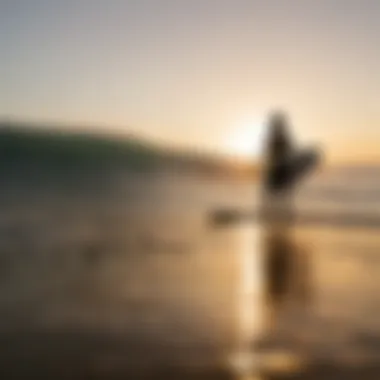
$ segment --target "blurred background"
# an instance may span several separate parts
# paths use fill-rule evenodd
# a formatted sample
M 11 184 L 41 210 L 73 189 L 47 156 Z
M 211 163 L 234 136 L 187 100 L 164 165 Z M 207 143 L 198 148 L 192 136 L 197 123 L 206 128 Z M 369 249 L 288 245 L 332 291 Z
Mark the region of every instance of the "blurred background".
M 296 379 L 377 379 L 380 375 L 380 252 L 380 179 L 380 76 L 379 71 L 380 3 L 375 0 L 316 1 L 170 0 L 82 0 L 1 0 L 0 5 L 0 374 L 3 379 L 51 378 L 62 379 L 176 378 Z M 261 176 L 267 131 L 267 115 L 275 108 L 289 113 L 295 142 L 301 146 L 318 146 L 323 153 L 322 165 L 296 192 L 295 207 L 298 215 L 309 215 L 312 222 L 283 227 L 280 233 L 253 218 L 221 227 L 209 223 L 209 217 L 215 210 L 230 209 L 253 212 L 260 207 Z

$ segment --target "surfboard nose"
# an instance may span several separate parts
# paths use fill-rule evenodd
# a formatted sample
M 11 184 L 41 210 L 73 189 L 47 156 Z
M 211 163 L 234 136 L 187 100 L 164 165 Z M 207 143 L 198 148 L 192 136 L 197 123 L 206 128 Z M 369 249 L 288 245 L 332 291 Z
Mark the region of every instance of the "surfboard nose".
M 297 153 L 288 159 L 280 161 L 274 164 L 269 170 L 266 186 L 269 192 L 279 192 L 287 190 L 295 186 L 307 175 L 313 170 L 314 170 L 320 161 L 320 153 L 315 149 L 308 149 Z

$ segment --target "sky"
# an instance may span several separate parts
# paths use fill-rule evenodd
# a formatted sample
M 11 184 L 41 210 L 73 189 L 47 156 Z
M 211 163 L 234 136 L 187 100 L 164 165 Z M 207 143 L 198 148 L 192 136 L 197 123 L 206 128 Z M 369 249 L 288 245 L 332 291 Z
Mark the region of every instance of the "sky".
M 265 129 L 265 118 L 272 109 L 284 109 L 289 115 L 294 133 L 301 143 L 314 143 L 323 148 L 330 161 L 380 162 L 380 1 L 374 0 L 157 0 L 0 0 L 0 117 L 30 121 L 50 121 L 77 128 L 98 128 L 108 131 L 132 131 L 142 136 L 177 146 L 240 154 L 259 154 Z

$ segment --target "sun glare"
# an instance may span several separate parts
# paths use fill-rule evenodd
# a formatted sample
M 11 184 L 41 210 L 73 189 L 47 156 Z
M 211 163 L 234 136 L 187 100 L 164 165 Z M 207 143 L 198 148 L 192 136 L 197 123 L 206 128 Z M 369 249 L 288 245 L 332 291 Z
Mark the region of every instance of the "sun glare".
M 225 145 L 230 154 L 244 158 L 256 158 L 260 156 L 263 150 L 264 140 L 264 134 L 265 130 L 264 128 L 264 124 L 260 122 L 255 122 L 250 121 L 239 124 L 235 129 L 234 128 L 231 132 L 227 137 Z

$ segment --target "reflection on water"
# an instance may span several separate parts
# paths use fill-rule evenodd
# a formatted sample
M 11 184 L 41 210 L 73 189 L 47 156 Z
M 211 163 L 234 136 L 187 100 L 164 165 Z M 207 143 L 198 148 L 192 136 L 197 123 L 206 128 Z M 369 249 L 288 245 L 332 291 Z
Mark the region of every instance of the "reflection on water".
M 251 375 L 255 371 L 257 366 L 255 353 L 252 349 L 252 344 L 259 336 L 263 328 L 263 309 L 262 256 L 259 250 L 253 248 L 257 243 L 259 230 L 248 225 L 247 227 L 239 228 L 238 232 L 236 252 L 239 265 L 237 305 L 238 327 L 237 345 L 231 356 L 230 361 L 233 369 L 241 376 Z
M 307 351 L 306 343 L 299 340 L 302 334 L 301 325 L 296 326 L 288 319 L 297 320 L 305 319 L 311 299 L 312 286 L 310 268 L 310 252 L 305 251 L 302 246 L 296 243 L 293 228 L 288 224 L 262 227 L 249 225 L 239 228 L 239 241 L 241 246 L 237 246 L 241 268 L 239 308 L 240 336 L 237 349 L 232 361 L 232 366 L 243 378 L 257 376 L 261 373 L 270 371 L 293 372 L 307 360 L 304 356 Z
M 297 244 L 292 227 L 288 225 L 289 226 L 271 227 L 264 231 L 263 253 L 265 263 L 264 267 L 265 283 L 265 304 L 268 310 L 269 315 L 266 319 L 269 326 L 275 327 L 276 323 L 271 316 L 275 318 L 284 310 L 290 307 L 296 310 L 298 314 L 306 310 L 311 300 L 312 292 L 311 257 L 311 252 L 307 250 L 304 246 Z

